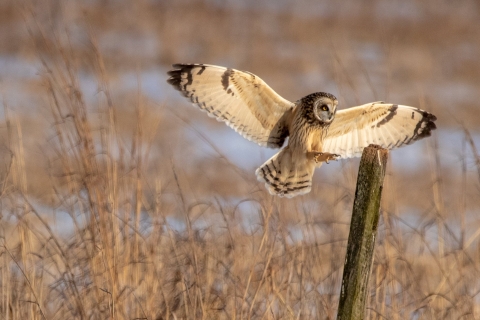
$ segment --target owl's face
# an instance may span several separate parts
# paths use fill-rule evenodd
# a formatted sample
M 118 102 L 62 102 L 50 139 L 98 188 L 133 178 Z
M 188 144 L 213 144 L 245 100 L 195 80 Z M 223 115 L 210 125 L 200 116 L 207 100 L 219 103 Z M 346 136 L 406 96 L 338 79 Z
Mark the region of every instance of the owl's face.
M 313 108 L 313 113 L 317 120 L 324 124 L 328 124 L 332 122 L 335 116 L 337 106 L 338 102 L 337 99 L 330 95 L 331 96 L 321 96 L 314 101 Z

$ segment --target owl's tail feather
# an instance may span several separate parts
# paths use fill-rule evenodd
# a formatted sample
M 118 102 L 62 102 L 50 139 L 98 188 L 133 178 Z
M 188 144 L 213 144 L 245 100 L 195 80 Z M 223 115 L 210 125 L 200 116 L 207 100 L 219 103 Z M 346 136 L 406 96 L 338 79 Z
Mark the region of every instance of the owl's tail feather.
M 312 183 L 313 174 L 316 166 L 314 162 L 308 160 L 305 154 L 298 154 L 291 151 L 287 146 L 268 160 L 260 167 L 256 171 L 257 178 L 260 182 L 264 182 L 266 187 L 270 194 L 289 198 L 310 192 Z

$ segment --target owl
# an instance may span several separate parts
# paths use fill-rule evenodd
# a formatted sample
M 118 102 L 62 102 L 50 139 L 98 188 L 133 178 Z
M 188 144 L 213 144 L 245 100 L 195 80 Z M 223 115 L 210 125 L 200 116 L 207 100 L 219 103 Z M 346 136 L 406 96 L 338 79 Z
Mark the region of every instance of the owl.
M 290 102 L 279 95 L 257 76 L 249 72 L 205 64 L 174 64 L 167 82 L 177 89 L 195 105 L 212 117 L 224 122 L 244 137 L 262 146 L 282 149 L 256 170 L 257 179 L 264 183 L 269 193 L 282 197 L 292 197 L 310 192 L 315 169 L 332 160 L 361 156 L 364 148 L 371 144 L 376 144 L 388 149 L 399 147 L 431 135 L 431 131 L 436 129 L 435 122 L 436 118 L 433 114 L 413 107 L 381 102 L 373 102 L 342 110 L 337 110 L 338 100 L 334 95 L 323 92 L 312 93 L 294 102 Z M 288 136 L 287 145 L 283 146 Z

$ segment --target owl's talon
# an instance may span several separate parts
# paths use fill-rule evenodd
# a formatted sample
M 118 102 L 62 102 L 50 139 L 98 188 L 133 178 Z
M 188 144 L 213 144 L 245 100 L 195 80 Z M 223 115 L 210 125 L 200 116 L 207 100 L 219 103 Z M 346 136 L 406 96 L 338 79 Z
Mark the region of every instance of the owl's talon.
M 322 152 L 311 152 L 312 159 L 317 163 L 321 162 L 325 162 L 328 164 L 330 160 L 335 160 L 335 161 L 339 160 L 337 158 L 341 156 L 337 154 L 326 153 Z

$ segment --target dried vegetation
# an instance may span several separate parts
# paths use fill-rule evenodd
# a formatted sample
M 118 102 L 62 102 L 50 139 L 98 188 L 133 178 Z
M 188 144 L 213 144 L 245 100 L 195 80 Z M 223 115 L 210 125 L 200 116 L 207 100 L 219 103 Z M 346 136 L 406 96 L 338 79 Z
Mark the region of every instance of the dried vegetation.
M 381 99 L 419 106 L 438 114 L 438 129 L 431 139 L 422 141 L 414 160 L 400 156 L 412 146 L 393 154 L 387 173 L 369 297 L 369 319 L 480 319 L 480 192 L 479 115 L 478 110 L 480 74 L 480 8 L 474 0 L 451 5 L 446 1 L 364 2 L 346 1 L 334 6 L 328 2 L 297 1 L 236 3 L 200 0 L 164 1 L 20 1 L 8 0 L 0 3 L 0 90 L 3 108 L 0 121 L 0 319 L 335 319 L 358 162 L 352 161 L 324 166 L 314 179 L 314 190 L 309 195 L 288 200 L 270 197 L 254 177 L 254 168 L 241 151 L 226 153 L 216 137 L 225 135 L 241 147 L 241 139 L 187 105 L 165 83 L 166 71 L 173 62 L 200 62 L 225 65 L 254 72 L 291 101 L 320 89 L 335 93 L 343 106 Z M 447 149 L 450 135 L 460 138 L 455 149 Z M 415 165 L 395 162 L 395 157 Z

